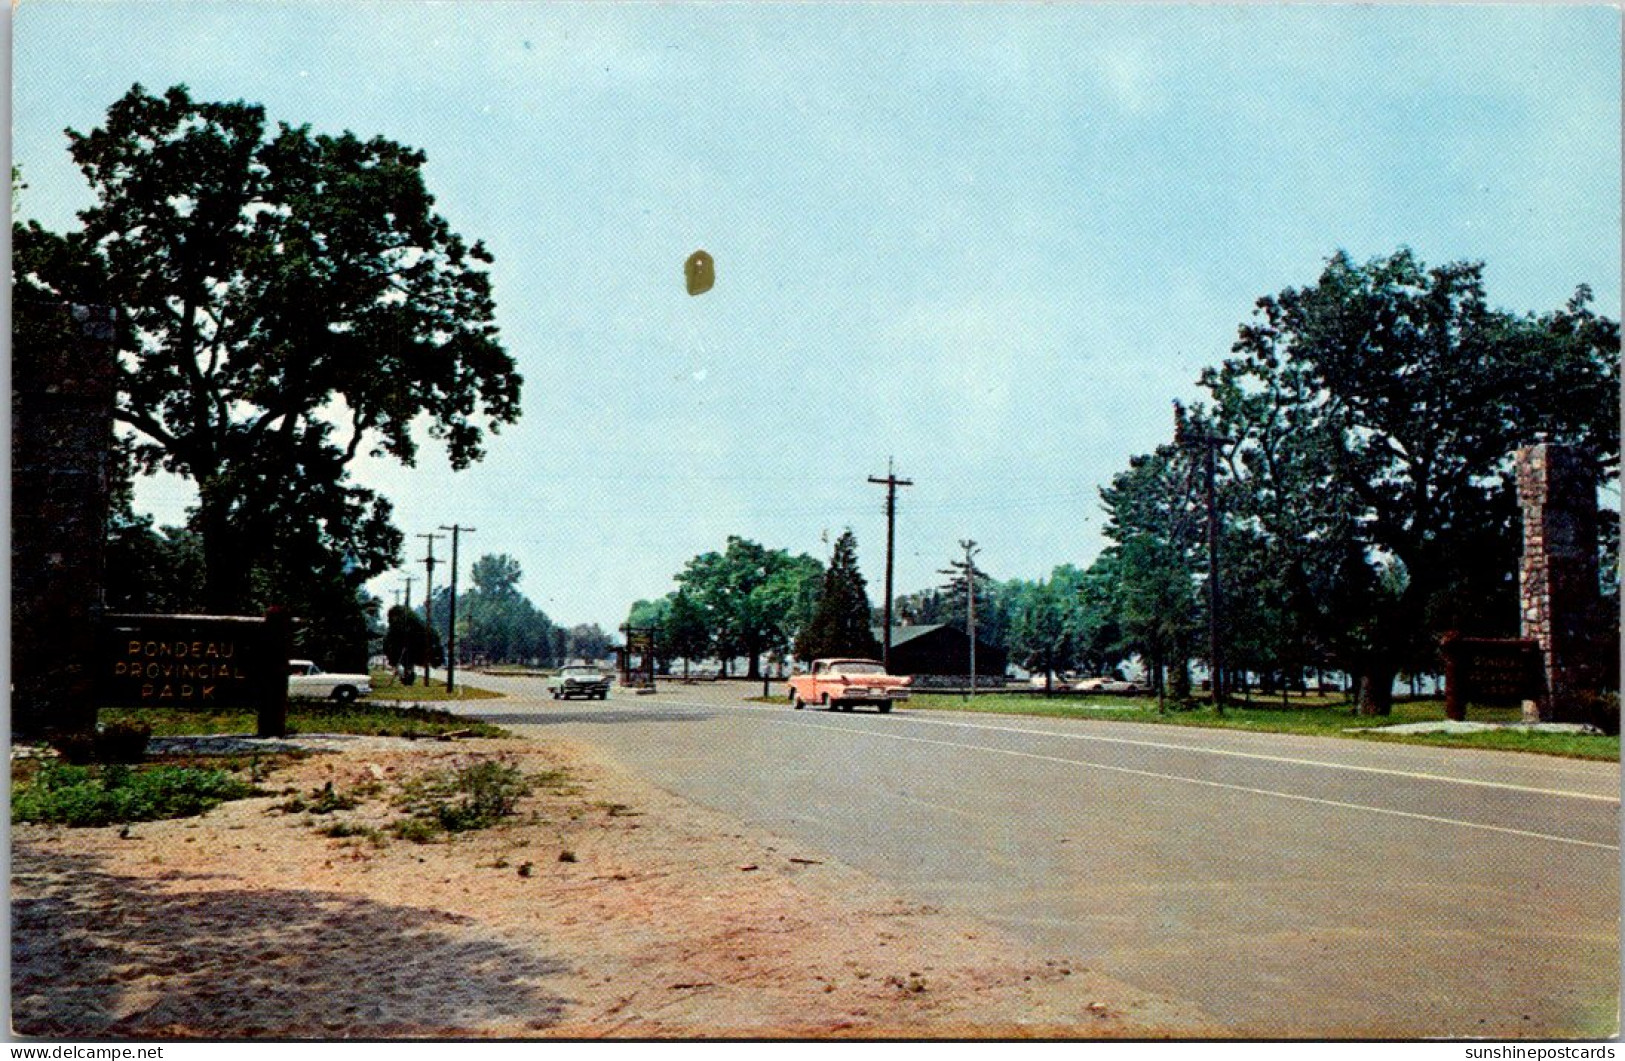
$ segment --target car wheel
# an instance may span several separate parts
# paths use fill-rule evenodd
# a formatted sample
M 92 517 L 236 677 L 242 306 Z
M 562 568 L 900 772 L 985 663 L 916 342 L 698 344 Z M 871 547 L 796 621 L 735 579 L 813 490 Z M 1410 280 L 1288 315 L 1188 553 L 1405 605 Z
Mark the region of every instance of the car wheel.
M 877 705 L 877 707 L 880 713 L 890 713 L 892 706 L 890 703 L 884 702 Z
M 348 686 L 340 686 L 333 691 L 332 698 L 340 704 L 348 704 L 354 701 L 358 698 L 358 692 L 354 687 Z
M 826 711 L 834 709 L 828 693 L 823 693 L 821 699 L 821 705 Z
M 806 706 L 804 701 L 796 694 L 792 692 L 790 699 L 793 707 L 796 710 L 802 710 Z
M 601 701 L 606 701 L 608 695 L 607 691 L 602 691 L 597 694 L 597 698 Z

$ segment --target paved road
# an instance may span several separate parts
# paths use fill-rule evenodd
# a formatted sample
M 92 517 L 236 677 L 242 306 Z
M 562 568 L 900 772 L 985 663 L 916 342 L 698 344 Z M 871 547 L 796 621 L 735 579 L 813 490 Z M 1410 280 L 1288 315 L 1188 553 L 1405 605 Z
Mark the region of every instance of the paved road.
M 1267 1037 L 1418 1036 L 1555 1037 L 1608 1035 L 1618 1027 L 1620 889 L 1619 766 L 1541 757 L 1242 732 L 908 710 L 890 714 L 805 712 L 744 701 L 759 685 L 668 686 L 657 696 L 562 704 L 544 698 L 540 681 L 479 676 L 473 683 L 510 693 L 510 699 L 467 705 L 466 712 L 538 735 L 557 734 L 591 742 L 654 783 L 753 824 L 810 844 L 939 906 L 979 917 L 1020 938 L 1162 995 L 1191 1000 L 1237 1032 Z

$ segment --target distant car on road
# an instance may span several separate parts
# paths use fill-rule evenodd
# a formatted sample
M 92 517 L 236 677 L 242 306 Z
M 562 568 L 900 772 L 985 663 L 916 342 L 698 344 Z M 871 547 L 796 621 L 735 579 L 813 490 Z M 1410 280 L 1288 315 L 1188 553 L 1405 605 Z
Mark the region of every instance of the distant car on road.
M 555 699 L 568 699 L 574 697 L 603 700 L 607 699 L 610 683 L 609 676 L 593 666 L 573 665 L 562 668 L 557 676 L 548 681 L 551 694 Z
M 1136 682 L 1103 677 L 1097 677 L 1080 680 L 1072 686 L 1073 691 L 1080 692 L 1091 692 L 1125 694 L 1138 693 L 1142 691 L 1142 686 Z
M 802 709 L 809 703 L 818 704 L 832 710 L 850 711 L 855 705 L 872 704 L 882 713 L 889 712 L 894 703 L 909 698 L 910 677 L 888 675 L 882 663 L 872 660 L 835 658 L 815 660 L 809 673 L 796 675 L 789 680 L 789 699 L 796 709 Z
M 291 698 L 333 699 L 342 703 L 348 703 L 371 693 L 370 676 L 363 674 L 333 673 L 325 672 L 312 660 L 290 660 L 288 693 Z

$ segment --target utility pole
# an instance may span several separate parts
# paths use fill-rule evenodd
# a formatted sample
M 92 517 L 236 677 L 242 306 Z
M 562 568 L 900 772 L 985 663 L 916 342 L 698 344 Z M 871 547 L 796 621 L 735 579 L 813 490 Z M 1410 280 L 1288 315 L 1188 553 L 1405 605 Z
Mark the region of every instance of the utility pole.
M 887 519 L 887 538 L 883 614 L 883 665 L 890 672 L 890 652 L 892 640 L 893 614 L 893 587 L 896 499 L 896 494 L 898 486 L 912 486 L 912 481 L 897 478 L 893 471 L 892 461 L 889 456 L 887 476 L 883 479 L 872 476 L 868 477 L 868 483 L 887 485 L 886 515 Z
M 975 581 L 976 571 L 973 558 L 977 544 L 972 540 L 961 540 L 960 545 L 966 552 L 965 567 L 967 585 L 970 681 L 969 697 L 973 698 L 976 693 L 976 654 Z
M 432 604 L 433 569 L 439 561 L 435 559 L 433 551 L 433 542 L 445 536 L 431 533 L 416 535 L 427 540 L 427 554 L 424 560 L 427 574 L 425 596 L 425 626 L 426 630 L 424 663 L 425 671 L 424 687 L 429 687 L 432 667 L 432 637 L 433 633 Z
M 1220 525 L 1216 491 L 1217 452 L 1220 446 L 1234 443 L 1234 439 L 1197 431 L 1189 425 L 1182 403 L 1175 401 L 1175 442 L 1181 449 L 1202 449 L 1204 471 L 1208 562 L 1209 649 L 1211 701 L 1216 712 L 1223 714 L 1225 679 L 1220 632 L 1222 599 L 1219 556 Z
M 461 533 L 473 533 L 476 528 L 454 525 L 448 526 L 442 525 L 439 529 L 450 531 L 452 536 L 452 543 L 450 589 L 450 614 L 448 620 L 447 653 L 447 674 L 446 687 L 448 692 L 454 692 L 455 685 L 456 640 L 455 636 L 456 622 L 458 560 L 459 537 Z
M 411 600 L 411 592 L 412 584 L 414 580 L 412 576 L 408 575 L 405 578 L 405 585 L 404 590 L 397 590 L 397 604 L 409 607 Z

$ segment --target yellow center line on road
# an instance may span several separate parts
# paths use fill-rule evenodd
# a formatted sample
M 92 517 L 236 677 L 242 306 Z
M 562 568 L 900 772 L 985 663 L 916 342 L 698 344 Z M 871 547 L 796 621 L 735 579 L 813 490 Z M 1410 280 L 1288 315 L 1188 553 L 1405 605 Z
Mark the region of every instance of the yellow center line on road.
M 865 729 L 863 734 L 892 740 L 969 750 L 1075 766 L 1086 766 L 1105 771 L 1162 780 L 1169 780 L 1224 790 L 1415 820 L 1462 827 L 1617 852 L 1620 846 L 1561 836 L 1418 813 L 1238 785 L 1178 775 L 1107 765 L 1055 756 L 910 736 Z M 856 732 L 853 727 L 784 718 L 787 724 L 847 732 Z

